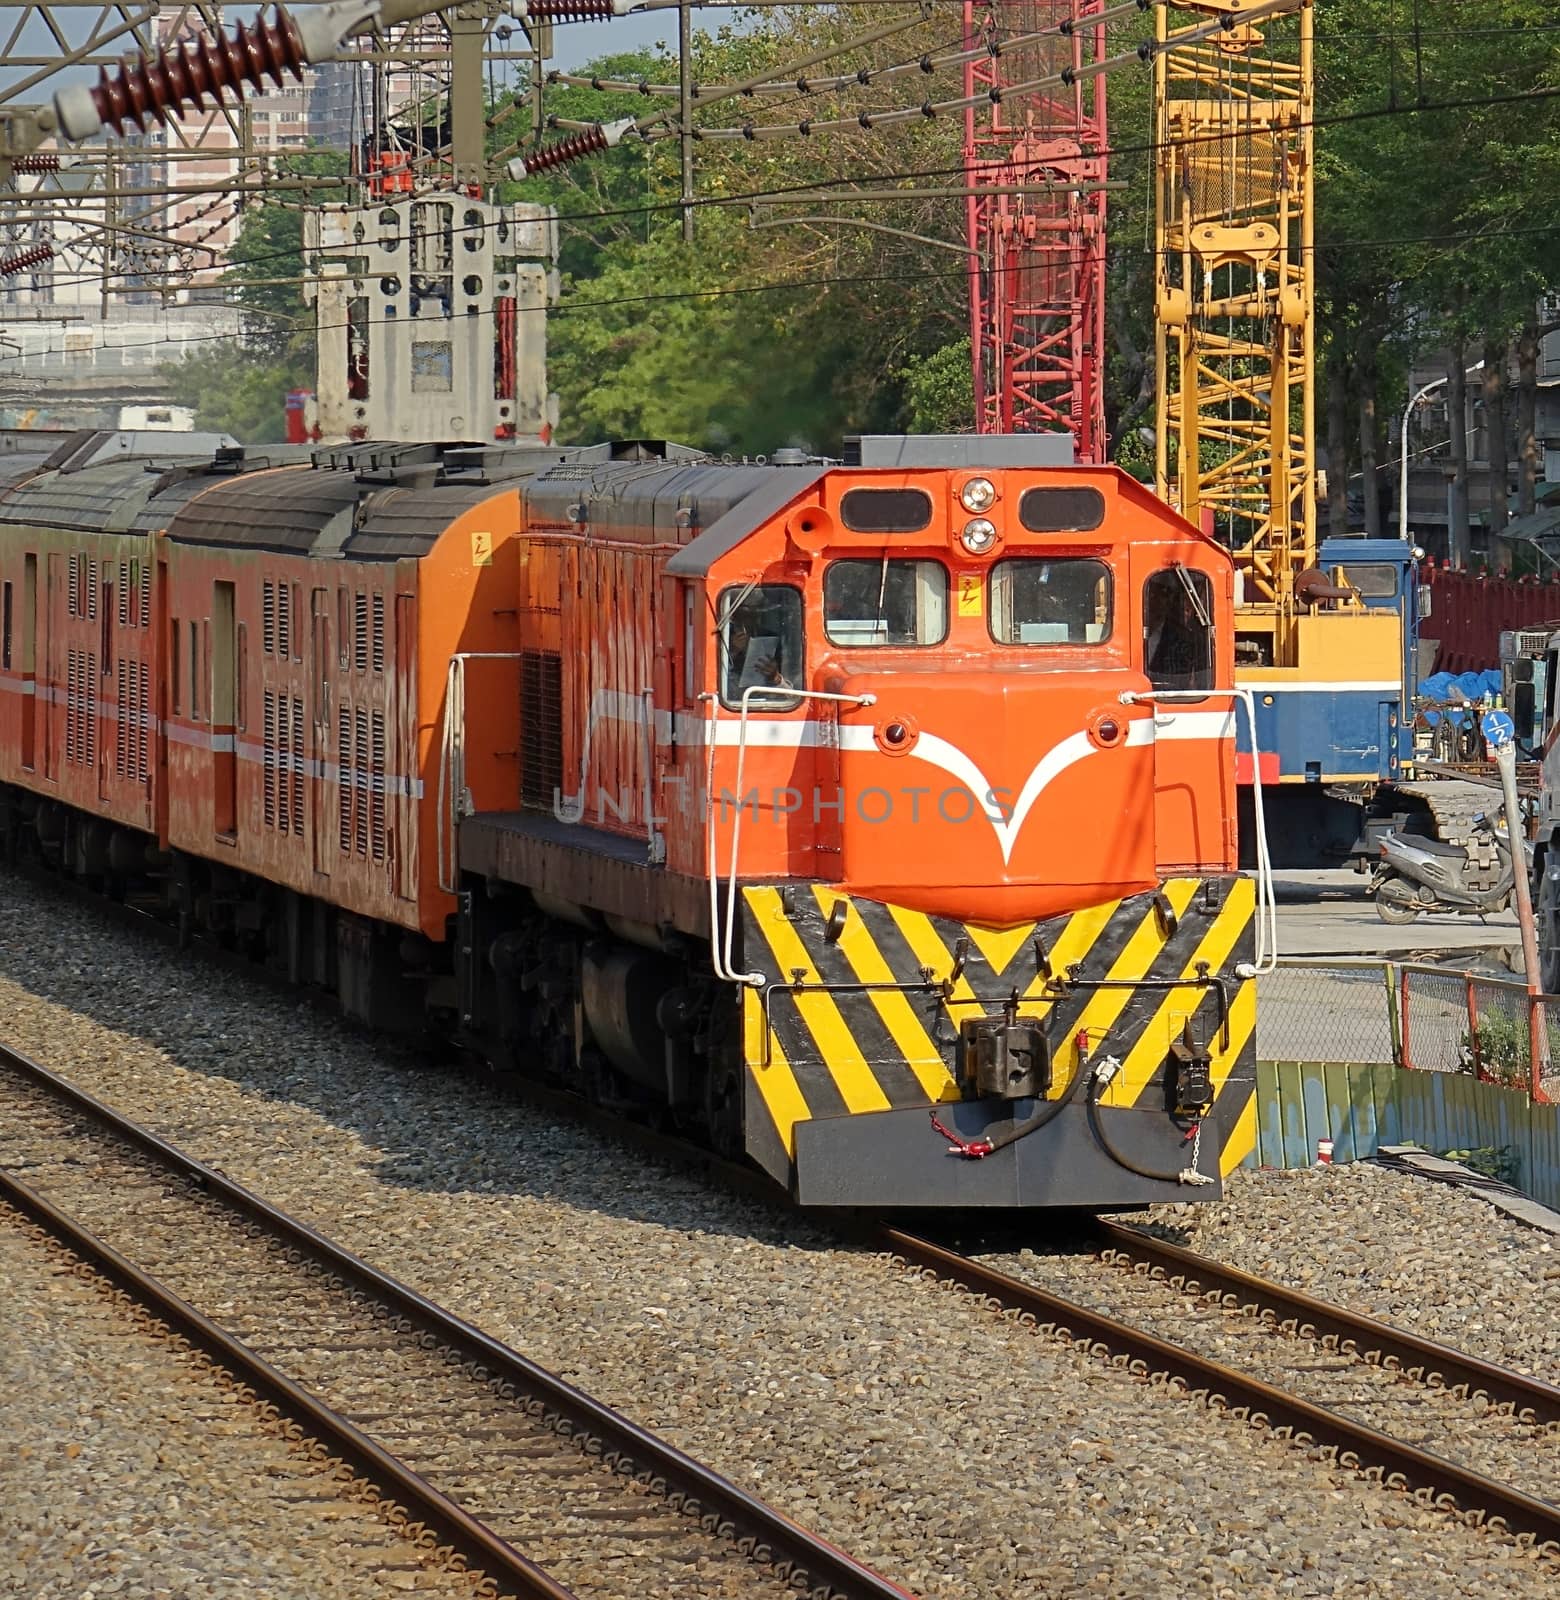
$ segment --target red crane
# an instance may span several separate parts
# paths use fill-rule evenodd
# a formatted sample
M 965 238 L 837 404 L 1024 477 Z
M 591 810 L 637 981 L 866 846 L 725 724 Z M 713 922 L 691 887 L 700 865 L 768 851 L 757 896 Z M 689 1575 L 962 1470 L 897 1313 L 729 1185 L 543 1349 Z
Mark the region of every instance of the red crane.
M 1105 53 L 1104 0 L 965 0 L 965 48 L 987 47 L 966 66 L 966 95 L 999 93 L 966 111 L 965 164 L 969 187 L 970 305 L 977 432 L 1070 431 L 1080 462 L 1103 462 L 1107 449 L 1103 396 L 1105 261 L 1106 93 L 1103 73 L 1039 91 L 1016 87 L 1104 60 Z

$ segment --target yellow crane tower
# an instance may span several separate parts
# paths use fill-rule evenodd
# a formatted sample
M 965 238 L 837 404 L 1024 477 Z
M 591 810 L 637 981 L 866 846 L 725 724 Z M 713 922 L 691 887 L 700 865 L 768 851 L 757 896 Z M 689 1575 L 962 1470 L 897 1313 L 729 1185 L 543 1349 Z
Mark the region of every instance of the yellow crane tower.
M 1235 553 L 1245 583 L 1243 635 L 1270 617 L 1273 637 L 1265 653 L 1272 664 L 1292 653 L 1286 622 L 1293 614 L 1294 578 L 1315 561 L 1313 178 L 1313 12 L 1308 0 L 1278 8 L 1252 0 L 1172 0 L 1156 9 L 1156 289 L 1158 386 L 1157 481 L 1159 492 L 1195 523 L 1211 515 L 1214 531 Z M 1224 31 L 1178 44 L 1179 39 L 1218 17 L 1227 20 Z
M 1413 753 L 1408 711 L 1418 606 L 1417 579 L 1409 548 L 1398 540 L 1318 540 L 1315 417 L 1314 145 L 1314 16 L 1312 0 L 1167 0 L 1156 8 L 1155 108 L 1157 491 L 1233 550 L 1237 564 L 1236 681 L 1252 692 L 1256 730 L 1240 729 L 1239 779 L 1263 784 L 1270 823 L 1294 866 L 1369 848 L 1358 805 L 1430 810 L 1440 826 L 1449 790 L 1402 783 Z

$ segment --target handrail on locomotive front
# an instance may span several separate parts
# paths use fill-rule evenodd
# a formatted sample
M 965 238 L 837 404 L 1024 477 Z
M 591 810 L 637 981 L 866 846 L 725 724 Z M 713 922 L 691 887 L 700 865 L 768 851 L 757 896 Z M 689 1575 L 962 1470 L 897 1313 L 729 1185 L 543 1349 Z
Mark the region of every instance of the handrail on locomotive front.
M 1258 911 L 1256 922 L 1256 950 L 1251 972 L 1242 976 L 1258 976 L 1275 970 L 1278 957 L 1277 909 L 1261 782 L 1252 784 L 1257 865 L 1256 872 Z M 1223 689 L 1122 691 L 1118 698 L 1123 705 L 1187 704 L 1213 697 L 1227 696 L 1245 710 L 1252 743 L 1252 757 L 1255 771 L 1259 751 L 1253 690 L 1237 686 Z
M 719 874 L 716 845 L 714 772 L 720 702 L 718 694 L 706 691 L 698 697 L 709 707 L 707 719 L 706 824 L 712 966 L 717 977 L 747 987 L 762 988 L 766 981 L 763 973 L 739 973 L 733 968 L 732 944 L 736 913 L 736 892 L 742 806 L 740 798 L 752 698 L 755 694 L 773 696 L 776 691 L 768 685 L 754 685 L 742 690 L 734 783 L 738 802 L 733 819 L 725 924 L 723 931 L 719 919 Z M 783 692 L 787 700 L 810 700 L 865 708 L 877 703 L 875 694 L 848 695 L 835 692 L 786 688 Z

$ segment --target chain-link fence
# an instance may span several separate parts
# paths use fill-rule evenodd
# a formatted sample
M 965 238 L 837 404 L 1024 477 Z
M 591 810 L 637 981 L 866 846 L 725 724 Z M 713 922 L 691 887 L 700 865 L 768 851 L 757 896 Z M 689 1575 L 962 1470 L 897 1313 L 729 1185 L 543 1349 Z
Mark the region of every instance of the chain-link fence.
M 1418 1071 L 1465 1074 L 1529 1091 L 1533 1099 L 1548 1100 L 1560 1089 L 1560 997 L 1531 997 L 1522 982 L 1420 963 L 1293 958 L 1259 980 L 1257 1046 L 1260 1060 L 1314 1063 L 1391 1064 Z
M 1366 961 L 1332 964 L 1285 962 L 1258 980 L 1257 1054 L 1260 1060 L 1354 1063 L 1393 1063 L 1398 1059 L 1395 992 L 1389 963 Z

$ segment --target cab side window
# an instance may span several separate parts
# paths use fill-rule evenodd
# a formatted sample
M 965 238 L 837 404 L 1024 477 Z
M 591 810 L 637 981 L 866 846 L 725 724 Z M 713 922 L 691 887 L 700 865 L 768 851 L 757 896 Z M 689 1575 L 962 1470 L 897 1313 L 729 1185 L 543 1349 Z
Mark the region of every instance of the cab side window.
M 1154 688 L 1169 690 L 1208 690 L 1215 686 L 1215 645 L 1212 583 L 1206 574 L 1177 566 L 1153 574 L 1145 581 L 1143 596 L 1144 670 Z
M 718 664 L 721 701 L 728 709 L 740 709 L 747 690 L 757 691 L 747 698 L 750 710 L 793 710 L 801 701 L 792 691 L 805 686 L 805 668 L 802 591 L 783 584 L 732 586 L 721 593 L 717 607 Z

